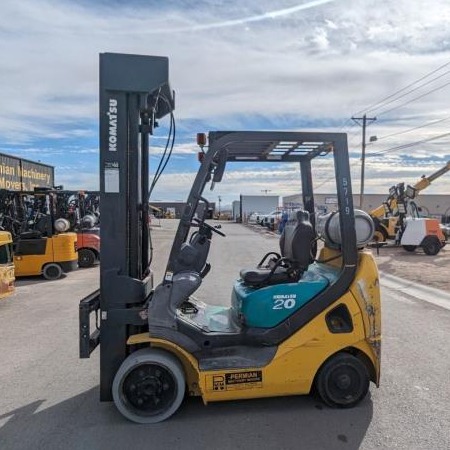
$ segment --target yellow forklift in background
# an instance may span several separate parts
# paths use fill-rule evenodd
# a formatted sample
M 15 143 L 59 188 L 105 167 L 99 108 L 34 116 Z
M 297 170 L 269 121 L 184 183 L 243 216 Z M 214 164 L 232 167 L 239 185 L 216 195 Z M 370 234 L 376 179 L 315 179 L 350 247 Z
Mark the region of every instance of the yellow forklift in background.
M 369 215 L 353 208 L 347 137 L 344 133 L 257 131 L 225 131 L 198 135 L 200 165 L 183 210 L 163 278 L 154 288 L 153 281 L 148 214 L 149 193 L 160 174 L 156 174 L 149 190 L 149 138 L 158 119 L 170 114 L 171 124 L 168 143 L 175 141 L 174 96 L 168 81 L 168 58 L 105 53 L 100 56 L 100 197 L 102 212 L 102 263 L 100 267 L 100 288 L 81 301 L 79 307 L 80 357 L 87 358 L 96 347 L 100 346 L 100 400 L 113 402 L 127 419 L 140 423 L 157 423 L 176 413 L 185 396 L 201 396 L 205 403 L 218 401 L 307 394 L 315 390 L 327 405 L 338 408 L 353 407 L 365 398 L 371 381 L 378 386 L 380 380 L 381 316 L 379 277 L 374 256 L 363 248 L 373 235 L 374 225 Z M 236 264 L 236 280 L 232 286 L 224 286 L 215 279 L 217 290 L 229 292 L 232 302 L 227 306 L 210 305 L 194 297 L 204 278 L 211 277 L 208 258 L 213 239 L 226 235 L 206 222 L 208 208 L 207 189 L 222 181 L 227 162 L 268 165 L 295 164 L 300 170 L 304 210 L 292 213 L 280 238 L 279 247 L 249 269 Z M 319 219 L 315 217 L 312 164 L 325 158 L 334 161 L 338 210 Z M 323 250 L 316 256 L 316 242 L 319 238 L 325 241 Z M 97 319 L 92 334 L 93 314 Z
M 39 235 L 28 235 L 25 233 L 17 239 L 14 245 L 14 256 L 15 272 L 17 277 L 42 275 L 46 280 L 55 280 L 61 277 L 62 274 L 75 270 L 78 266 L 77 241 L 77 237 L 76 233 L 69 232 L 69 233 L 54 234 L 45 236 Z
M 15 279 L 13 255 L 13 242 L 11 233 L 4 231 L 0 231 L 0 300 L 9 296 L 15 291 Z
M 23 192 L 1 191 L 0 212 L 2 230 L 10 231 L 13 241 L 13 246 L 15 273 L 15 277 L 32 276 L 37 276 L 41 275 L 48 280 L 56 280 L 64 273 L 74 270 L 78 267 L 77 238 L 76 233 L 67 233 L 63 222 L 54 222 L 54 199 L 51 193 L 38 189 L 32 192 Z

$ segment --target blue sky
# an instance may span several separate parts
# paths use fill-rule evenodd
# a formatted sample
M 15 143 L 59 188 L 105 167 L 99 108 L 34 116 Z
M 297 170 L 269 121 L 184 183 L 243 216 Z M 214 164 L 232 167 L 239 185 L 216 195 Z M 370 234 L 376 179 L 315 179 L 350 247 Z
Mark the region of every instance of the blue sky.
M 98 53 L 108 51 L 169 56 L 171 84 L 177 93 L 176 115 L 178 136 L 173 158 L 154 193 L 154 199 L 173 200 L 185 198 L 197 167 L 194 139 L 196 132 L 221 129 L 267 129 L 344 131 L 349 133 L 355 192 L 359 187 L 361 129 L 348 120 L 354 113 L 366 111 L 379 118 L 368 130 L 368 135 L 377 135 L 380 139 L 367 147 L 368 154 L 420 141 L 427 142 L 369 157 L 366 169 L 366 192 L 385 193 L 390 185 L 399 181 L 413 182 L 424 173 L 431 173 L 450 159 L 450 136 L 444 136 L 449 126 L 450 65 L 425 80 L 428 84 L 388 105 L 367 109 L 373 104 L 450 61 L 450 3 L 446 0 L 396 0 L 280 0 L 275 3 L 267 0 L 191 1 L 135 1 L 3 0 L 0 21 L 0 50 L 2 55 L 0 75 L 0 152 L 15 154 L 54 165 L 56 169 L 56 182 L 72 189 L 98 189 Z M 243 165 L 231 167 L 223 183 L 211 196 L 221 195 L 227 204 L 241 194 L 259 194 L 264 188 L 283 195 L 298 193 L 298 175 L 291 165 L 271 169 Z M 330 163 L 324 160 L 314 172 L 322 193 L 332 191 L 334 185 L 326 182 L 332 174 Z M 152 167 L 156 167 L 167 129 L 164 119 L 154 138 L 151 153 Z M 450 194 L 450 176 L 441 178 L 427 192 Z M 423 94 L 421 99 L 408 101 Z

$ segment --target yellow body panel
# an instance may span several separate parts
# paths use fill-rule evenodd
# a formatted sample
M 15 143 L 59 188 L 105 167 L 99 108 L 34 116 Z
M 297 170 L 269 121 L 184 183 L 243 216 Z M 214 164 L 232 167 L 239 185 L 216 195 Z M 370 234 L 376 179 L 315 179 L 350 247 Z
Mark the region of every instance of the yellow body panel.
M 4 231 L 0 231 L 0 252 L 1 256 L 0 263 L 0 300 L 7 297 L 14 293 L 15 289 L 15 280 L 14 265 L 12 257 L 12 238 L 11 233 Z
M 337 352 L 347 349 L 360 356 L 368 366 L 372 381 L 378 385 L 380 372 L 381 316 L 378 271 L 371 252 L 360 252 L 357 273 L 349 291 L 289 338 L 280 344 L 272 361 L 266 367 L 229 370 L 200 371 L 196 358 L 178 346 L 168 341 L 154 338 L 145 333 L 129 337 L 128 345 L 148 343 L 152 346 L 166 349 L 176 355 L 182 363 L 185 370 L 186 379 L 190 395 L 201 395 L 204 402 L 291 395 L 309 394 L 317 371 L 328 358 Z M 326 314 L 339 304 L 346 304 L 353 321 L 353 332 L 334 334 L 329 331 L 325 319 Z M 321 254 L 321 260 L 338 255 L 335 251 L 324 248 Z M 339 266 L 339 258 L 332 263 Z
M 46 243 L 45 254 L 15 255 L 14 258 L 16 277 L 25 276 L 42 275 L 43 265 L 50 263 L 55 263 L 72 262 L 78 260 L 77 249 L 77 233 L 62 233 L 46 239 Z

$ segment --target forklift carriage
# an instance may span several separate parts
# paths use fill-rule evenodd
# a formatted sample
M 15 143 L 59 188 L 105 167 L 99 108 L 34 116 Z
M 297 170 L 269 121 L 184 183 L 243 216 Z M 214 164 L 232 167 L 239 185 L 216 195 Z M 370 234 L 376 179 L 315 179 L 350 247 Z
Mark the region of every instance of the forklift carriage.
M 100 344 L 100 397 L 102 401 L 113 401 L 125 417 L 138 423 L 154 423 L 166 419 L 178 409 L 185 393 L 202 396 L 204 402 L 273 396 L 308 394 L 314 386 L 326 404 L 336 407 L 352 407 L 366 396 L 370 381 L 379 384 L 381 328 L 378 271 L 371 253 L 361 250 L 360 226 L 355 224 L 346 134 L 340 133 L 259 131 L 220 131 L 198 136 L 201 152 L 200 165 L 176 233 L 163 280 L 154 289 L 150 261 L 148 213 L 149 170 L 148 163 L 149 135 L 153 133 L 156 120 L 173 113 L 174 96 L 168 85 L 168 58 L 104 53 L 100 57 L 100 175 L 102 218 L 101 236 L 102 250 L 100 289 L 80 302 L 80 358 L 86 358 Z M 280 238 L 280 253 L 272 252 L 253 268 L 243 268 L 232 290 L 231 307 L 212 307 L 192 297 L 211 268 L 207 261 L 213 234 L 225 235 L 196 214 L 198 203 L 208 201 L 202 196 L 206 186 L 221 181 L 227 162 L 299 163 L 304 210 L 292 213 Z M 316 224 L 311 161 L 327 155 L 333 156 L 339 209 L 323 225 Z M 317 236 L 323 236 L 325 244 L 316 259 Z M 90 319 L 96 313 L 95 330 L 91 331 Z M 369 220 L 369 232 L 373 235 L 373 223 Z

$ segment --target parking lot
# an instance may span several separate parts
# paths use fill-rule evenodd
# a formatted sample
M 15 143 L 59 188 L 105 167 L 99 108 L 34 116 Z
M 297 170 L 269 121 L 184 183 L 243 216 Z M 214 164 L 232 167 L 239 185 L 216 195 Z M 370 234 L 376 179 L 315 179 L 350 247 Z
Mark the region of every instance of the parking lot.
M 0 374 L 1 389 L 0 404 L 0 450 L 25 449 L 125 449 L 132 448 L 173 449 L 355 449 L 359 448 L 442 449 L 450 447 L 450 410 L 448 406 L 450 362 L 450 311 L 382 285 L 383 318 L 382 373 L 380 389 L 371 386 L 371 393 L 358 407 L 348 410 L 332 410 L 313 397 L 297 397 L 254 400 L 204 405 L 199 398 L 186 399 L 179 412 L 166 422 L 143 426 L 128 422 L 118 413 L 112 403 L 99 403 L 98 398 L 99 364 L 98 351 L 94 352 L 89 360 L 78 360 L 78 301 L 98 287 L 98 268 L 77 271 L 60 280 L 50 282 L 36 278 L 17 281 L 17 294 L 0 302 L 1 357 Z M 222 230 L 228 237 L 214 236 L 210 257 L 212 269 L 196 295 L 209 303 L 223 304 L 229 301 L 232 283 L 242 267 L 255 265 L 266 251 L 277 250 L 277 237 L 270 234 L 258 232 L 239 224 L 223 223 Z M 153 229 L 155 283 L 160 282 L 177 221 L 163 220 L 160 226 Z M 435 270 L 445 270 L 437 261 Z

